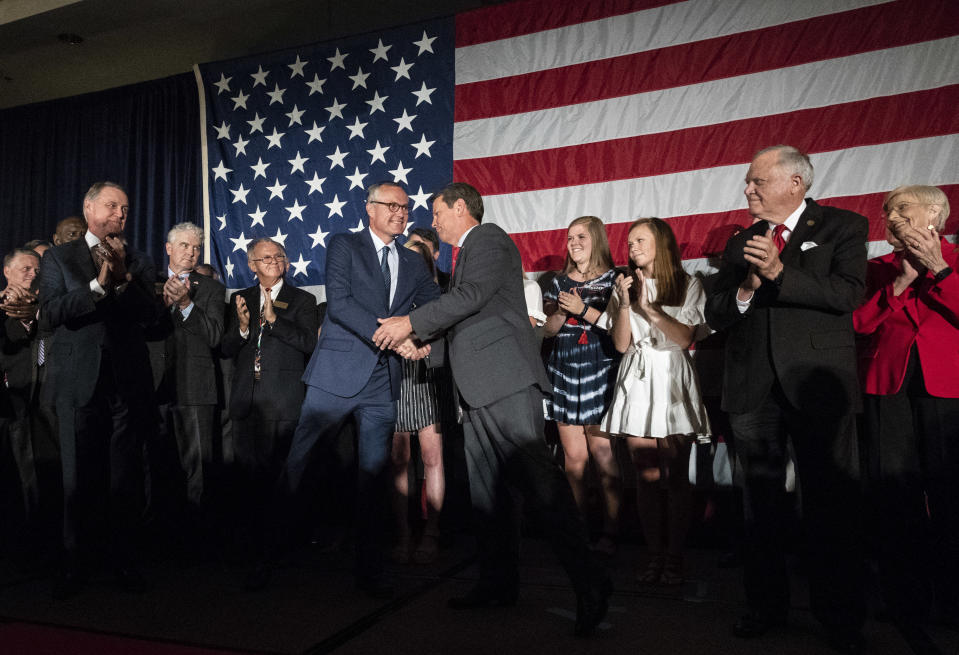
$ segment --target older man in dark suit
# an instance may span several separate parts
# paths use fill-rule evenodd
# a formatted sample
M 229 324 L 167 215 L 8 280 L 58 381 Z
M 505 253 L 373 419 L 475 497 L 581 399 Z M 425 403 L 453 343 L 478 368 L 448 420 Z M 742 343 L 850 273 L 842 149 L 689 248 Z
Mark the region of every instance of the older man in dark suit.
M 805 526 L 810 545 L 810 586 L 812 611 L 827 629 L 829 639 L 843 651 L 858 652 L 864 647 L 859 630 L 864 617 L 858 537 L 858 457 L 854 416 L 860 405 L 851 312 L 861 303 L 866 265 L 867 219 L 851 212 L 821 205 L 804 196 L 812 184 L 813 169 L 807 156 L 791 146 L 773 146 L 757 153 L 747 173 L 745 193 L 755 224 L 730 239 L 706 304 L 706 317 L 711 327 L 727 332 L 723 409 L 729 412 L 737 456 L 745 480 L 746 544 L 744 556 L 748 613 L 734 626 L 735 635 L 749 639 L 785 622 L 789 604 L 788 576 L 784 557 L 787 513 L 784 495 L 787 435 L 792 439 L 799 471 Z
M 129 247 L 122 234 L 128 211 L 127 195 L 120 185 L 110 182 L 95 183 L 84 197 L 83 212 L 89 228 L 84 237 L 49 249 L 43 259 L 40 289 L 41 321 L 55 331 L 50 348 L 48 380 L 44 394 L 55 400 L 59 425 L 64 491 L 64 542 L 68 563 L 55 591 L 64 596 L 77 592 L 81 578 L 77 566 L 81 548 L 91 546 L 91 528 L 103 516 L 97 492 L 109 478 L 109 520 L 112 530 L 112 561 L 122 588 L 132 592 L 144 589 L 143 579 L 133 566 L 133 534 L 141 505 L 143 432 L 149 424 L 148 409 L 153 399 L 148 356 L 142 326 L 155 320 L 156 308 L 153 291 L 155 270 L 150 257 Z
M 202 508 L 207 506 L 211 469 L 217 457 L 214 441 L 216 404 L 218 399 L 215 354 L 223 334 L 225 289 L 220 283 L 195 271 L 202 251 L 203 235 L 202 229 L 189 221 L 172 226 L 165 247 L 168 257 L 167 271 L 156 285 L 163 309 L 157 323 L 151 331 L 149 346 L 158 404 L 167 434 L 174 437 L 180 465 L 185 476 L 185 485 L 177 495 L 185 493 L 194 521 L 200 520 Z
M 5 293 L 10 296 L 9 301 L 4 297 L 2 307 L 6 315 L 1 326 L 9 340 L 0 351 L 0 376 L 4 385 L 9 389 L 15 415 L 9 419 L 0 419 L 0 433 L 9 444 L 20 478 L 25 519 L 35 519 L 40 500 L 40 490 L 30 425 L 32 392 L 37 380 L 37 299 L 34 282 L 39 272 L 40 257 L 33 250 L 18 248 L 4 256 L 3 273 L 8 285 Z
M 230 415 L 233 420 L 234 464 L 241 476 L 239 492 L 246 516 L 252 520 L 253 538 L 259 540 L 265 537 L 263 523 L 275 480 L 286 457 L 303 400 L 304 387 L 300 381 L 308 357 L 317 342 L 317 313 L 315 296 L 295 287 L 284 278 L 289 265 L 283 245 L 268 238 L 260 238 L 248 245 L 247 254 L 249 267 L 256 275 L 258 284 L 232 294 L 227 325 L 221 344 L 222 355 L 233 359 L 233 373 L 230 400 Z
M 518 590 L 518 536 L 515 523 L 513 489 L 521 489 L 526 508 L 540 516 L 550 541 L 572 581 L 578 600 L 575 632 L 583 637 L 592 633 L 606 613 L 611 586 L 608 577 L 588 550 L 586 531 L 562 471 L 550 459 L 544 438 L 543 394 L 552 392 L 538 353 L 538 344 L 527 315 L 520 254 L 509 236 L 498 226 L 482 222 L 484 210 L 481 195 L 469 184 L 453 183 L 436 193 L 433 202 L 433 225 L 441 239 L 454 247 L 454 266 L 450 290 L 436 301 L 413 310 L 410 315 L 383 319 L 373 341 L 382 347 L 396 347 L 414 331 L 419 339 L 431 340 L 445 335 L 454 381 L 466 410 L 465 445 L 480 558 L 480 581 L 465 597 L 450 599 L 450 608 L 461 609 L 515 604 Z

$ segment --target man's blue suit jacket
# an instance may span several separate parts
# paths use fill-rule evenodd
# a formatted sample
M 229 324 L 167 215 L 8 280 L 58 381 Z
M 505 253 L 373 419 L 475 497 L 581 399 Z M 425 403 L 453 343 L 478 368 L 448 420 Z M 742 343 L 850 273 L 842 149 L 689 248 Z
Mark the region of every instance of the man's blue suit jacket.
M 440 289 L 434 281 L 421 255 L 397 244 L 399 259 L 396 288 L 392 304 L 388 307 L 388 292 L 385 288 L 380 265 L 370 232 L 366 229 L 360 232 L 339 234 L 332 239 L 327 251 L 326 272 L 327 311 L 318 343 L 303 377 L 305 383 L 341 397 L 353 397 L 364 388 L 381 356 L 388 357 L 391 385 L 395 400 L 398 396 L 401 377 L 401 359 L 394 353 L 383 354 L 371 340 L 378 326 L 377 318 L 407 315 L 413 307 L 421 306 L 439 297 Z

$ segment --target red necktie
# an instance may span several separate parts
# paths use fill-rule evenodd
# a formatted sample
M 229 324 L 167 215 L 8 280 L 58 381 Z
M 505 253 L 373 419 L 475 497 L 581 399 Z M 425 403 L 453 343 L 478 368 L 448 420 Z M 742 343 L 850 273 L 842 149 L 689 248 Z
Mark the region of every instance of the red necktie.
M 459 253 L 461 248 L 457 246 L 452 246 L 452 262 L 450 274 L 452 276 L 455 271 L 455 269 Z
M 784 233 L 788 231 L 788 228 L 783 224 L 777 224 L 774 229 L 772 239 L 781 253 L 786 243 L 786 239 L 784 237 Z

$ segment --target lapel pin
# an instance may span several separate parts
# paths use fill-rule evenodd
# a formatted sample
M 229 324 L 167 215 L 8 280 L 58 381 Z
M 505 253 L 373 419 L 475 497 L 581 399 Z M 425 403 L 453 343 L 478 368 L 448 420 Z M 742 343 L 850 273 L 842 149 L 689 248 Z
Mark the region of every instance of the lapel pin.
M 812 226 L 816 223 L 815 222 L 813 219 L 808 219 L 810 220 L 807 220 L 806 224 L 811 227 Z

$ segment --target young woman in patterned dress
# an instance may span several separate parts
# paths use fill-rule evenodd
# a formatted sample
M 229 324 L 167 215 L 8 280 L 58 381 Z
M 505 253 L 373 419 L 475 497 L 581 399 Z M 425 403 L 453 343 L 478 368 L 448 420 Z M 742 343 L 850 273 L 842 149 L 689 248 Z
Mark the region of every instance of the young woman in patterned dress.
M 618 363 L 620 357 L 606 331 L 594 325 L 603 314 L 612 291 L 615 274 L 604 225 L 598 217 L 584 216 L 572 221 L 568 229 L 565 267 L 544 295 L 544 308 L 548 317 L 544 330 L 546 337 L 555 336 L 553 347 L 547 359 L 547 372 L 555 390 L 547 405 L 549 419 L 556 421 L 565 459 L 565 470 L 577 504 L 584 517 L 587 495 L 585 476 L 587 463 L 592 459 L 600 480 L 605 510 L 602 536 L 595 546 L 598 551 L 609 555 L 615 551 L 619 530 L 619 515 L 621 495 L 619 466 L 607 435 L 600 432 L 597 427 L 610 401 Z

